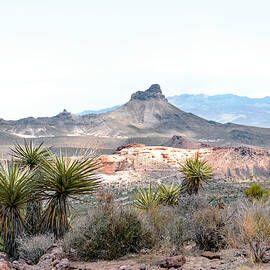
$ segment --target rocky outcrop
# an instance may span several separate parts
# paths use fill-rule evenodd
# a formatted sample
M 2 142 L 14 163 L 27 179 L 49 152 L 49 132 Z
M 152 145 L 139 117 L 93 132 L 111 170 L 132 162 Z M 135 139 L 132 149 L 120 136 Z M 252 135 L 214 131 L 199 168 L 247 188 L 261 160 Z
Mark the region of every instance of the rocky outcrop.
M 171 167 L 171 170 L 176 169 L 188 158 L 194 157 L 197 153 L 201 159 L 206 160 L 214 168 L 215 176 L 216 178 L 234 180 L 266 179 L 270 177 L 270 151 L 262 149 L 258 149 L 245 147 L 209 147 L 197 149 L 185 149 L 160 146 L 135 146 L 124 148 L 113 155 L 104 155 L 100 157 L 103 167 L 100 173 L 109 174 L 114 174 L 120 171 L 131 171 L 139 173 L 139 174 L 146 170 L 163 170 L 163 166 Z
M 132 93 L 131 100 L 142 100 L 157 99 L 167 100 L 164 95 L 163 95 L 159 84 L 154 84 L 150 86 L 150 88 L 145 91 L 138 91 L 133 94 Z
M 99 159 L 102 165 L 102 167 L 100 170 L 101 173 L 111 175 L 109 174 L 114 174 L 118 171 L 126 171 L 135 170 L 135 159 L 124 157 L 125 156 L 122 157 L 116 154 L 117 155 L 102 155 Z

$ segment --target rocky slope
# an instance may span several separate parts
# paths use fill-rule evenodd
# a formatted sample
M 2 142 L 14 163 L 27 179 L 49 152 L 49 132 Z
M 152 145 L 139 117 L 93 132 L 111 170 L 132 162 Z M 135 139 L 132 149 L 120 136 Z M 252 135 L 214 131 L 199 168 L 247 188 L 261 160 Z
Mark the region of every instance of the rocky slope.
M 68 144 L 70 137 L 93 136 L 103 138 L 131 138 L 140 137 L 142 143 L 149 138 L 153 138 L 170 137 L 176 134 L 183 137 L 189 138 L 193 141 L 198 141 L 204 143 L 218 145 L 250 145 L 264 147 L 270 147 L 270 129 L 242 126 L 234 124 L 222 124 L 212 121 L 208 121 L 193 114 L 184 112 L 168 102 L 162 93 L 159 85 L 155 84 L 145 91 L 138 91 L 132 95 L 130 101 L 115 110 L 101 114 L 73 115 L 65 110 L 61 113 L 53 117 L 45 117 L 35 118 L 31 117 L 14 121 L 0 120 L 0 132 L 11 135 L 15 138 L 25 137 L 40 138 L 52 138 L 50 143 L 54 144 L 54 139 L 60 136 L 65 137 L 65 143 Z M 1 141 L 2 136 L 0 136 L 0 144 L 4 144 Z

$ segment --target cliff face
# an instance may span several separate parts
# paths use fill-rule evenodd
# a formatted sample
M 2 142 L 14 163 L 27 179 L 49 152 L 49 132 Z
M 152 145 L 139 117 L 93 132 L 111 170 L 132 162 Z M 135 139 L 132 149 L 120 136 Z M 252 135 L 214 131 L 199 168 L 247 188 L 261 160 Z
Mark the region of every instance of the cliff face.
M 216 178 L 220 178 L 237 181 L 238 180 L 243 180 L 258 179 L 262 180 L 270 177 L 270 151 L 259 149 L 244 147 L 211 147 L 195 149 L 184 149 L 168 147 L 158 146 L 149 147 L 140 145 L 124 148 L 112 155 L 105 155 L 100 158 L 104 166 L 101 171 L 103 174 L 114 174 L 120 171 L 135 172 L 142 174 L 147 170 L 170 170 L 174 170 L 178 168 L 180 164 L 184 162 L 187 158 L 194 157 L 197 152 L 200 158 L 207 161 L 214 169 Z

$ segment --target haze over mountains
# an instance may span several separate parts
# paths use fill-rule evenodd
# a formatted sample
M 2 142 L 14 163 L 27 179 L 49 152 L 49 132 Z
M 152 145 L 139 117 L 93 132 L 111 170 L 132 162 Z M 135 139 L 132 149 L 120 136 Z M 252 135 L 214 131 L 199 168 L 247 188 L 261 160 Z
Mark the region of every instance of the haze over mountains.
M 216 95 L 211 96 L 202 94 L 181 94 L 176 96 L 167 97 L 169 102 L 185 112 L 189 112 L 206 119 L 222 123 L 233 123 L 243 125 L 262 127 L 269 128 L 270 126 L 270 97 L 258 98 L 252 98 L 230 94 Z M 78 114 L 80 115 L 92 113 L 98 114 L 111 111 L 120 107 L 120 105 L 99 110 L 86 110 Z

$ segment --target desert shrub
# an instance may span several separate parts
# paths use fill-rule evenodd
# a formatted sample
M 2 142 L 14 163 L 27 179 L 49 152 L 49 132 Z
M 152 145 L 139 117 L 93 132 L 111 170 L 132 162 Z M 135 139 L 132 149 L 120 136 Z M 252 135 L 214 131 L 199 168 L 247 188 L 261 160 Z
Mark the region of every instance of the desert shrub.
M 183 225 L 183 221 L 175 207 L 174 209 L 170 208 L 169 210 L 164 210 L 167 214 L 167 216 L 165 224 L 165 229 L 163 233 L 163 238 L 167 241 L 170 246 L 176 248 L 174 249 L 178 249 L 183 246 L 184 243 L 187 239 L 188 238 L 186 229 Z
M 227 243 L 227 239 L 228 225 L 230 219 L 226 210 L 227 209 L 219 209 L 215 207 L 210 207 L 209 207 L 196 211 L 193 215 L 192 238 L 200 249 L 204 250 L 213 251 L 217 251 L 225 247 Z
M 184 195 L 180 197 L 178 207 L 180 215 L 184 218 L 190 220 L 190 222 L 192 221 L 192 217 L 194 212 L 201 210 L 199 209 L 204 209 L 208 207 L 209 207 L 209 201 L 207 197 L 199 194 L 195 195 L 196 194 L 190 195 L 188 195 L 184 194 Z
M 226 205 L 226 202 L 224 198 L 222 197 L 216 196 L 212 196 L 209 201 L 209 204 L 212 206 L 216 207 L 220 209 L 224 209 Z
M 249 187 L 249 188 L 245 190 L 245 193 L 249 200 L 253 202 L 254 200 L 258 200 L 264 202 L 268 201 L 270 193 L 269 190 L 266 190 L 261 187 L 262 186 L 258 184 L 254 184 Z
M 187 240 L 191 240 L 193 232 L 192 227 L 193 229 L 193 214 L 201 209 L 204 209 L 209 207 L 209 203 L 207 197 L 199 194 L 195 195 L 194 193 L 193 195 L 183 194 L 180 198 L 179 200 L 177 213 L 181 218 L 183 228 L 185 228 L 185 232 L 186 238 Z
M 137 253 L 143 248 L 150 248 L 154 245 L 155 241 L 151 232 L 152 231 L 147 230 L 135 212 L 131 210 L 122 208 L 116 209 L 116 207 L 108 208 L 98 207 L 100 208 L 95 209 L 93 213 L 86 217 L 82 223 L 70 233 L 65 236 L 64 243 L 64 249 L 67 251 L 74 248 L 79 258 L 85 261 L 90 261 L 100 259 L 111 260 L 125 255 L 129 253 Z
M 41 256 L 45 254 L 49 247 L 54 243 L 54 239 L 53 235 L 39 235 L 31 237 L 23 238 L 18 239 L 19 246 L 18 250 L 19 256 L 19 258 L 24 260 L 29 264 L 37 264 Z
M 250 258 L 254 262 L 261 262 L 263 259 L 266 252 L 269 248 L 270 244 L 270 210 L 269 205 L 263 205 L 257 203 L 250 207 L 245 209 L 240 217 L 238 221 L 239 231 L 239 235 L 236 235 L 235 239 L 242 245 L 246 247 Z
M 178 212 L 178 208 L 174 207 L 165 206 L 161 206 L 150 211 L 144 213 L 140 216 L 143 222 L 147 227 L 149 231 L 151 231 L 155 238 L 157 244 L 169 246 L 173 248 L 177 248 L 182 246 L 186 239 L 186 233 L 185 229 L 183 225 L 182 219 Z

